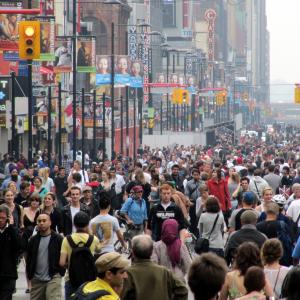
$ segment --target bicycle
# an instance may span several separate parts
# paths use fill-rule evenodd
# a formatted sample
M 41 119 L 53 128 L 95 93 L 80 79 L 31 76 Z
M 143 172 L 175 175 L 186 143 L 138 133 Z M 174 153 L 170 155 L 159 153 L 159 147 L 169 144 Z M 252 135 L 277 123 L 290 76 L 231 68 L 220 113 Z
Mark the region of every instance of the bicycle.
M 118 219 L 120 224 L 123 224 L 125 227 L 125 231 L 123 232 L 123 236 L 124 240 L 128 247 L 124 248 L 119 240 L 117 240 L 114 244 L 114 250 L 119 253 L 122 254 L 126 255 L 128 258 L 132 258 L 131 257 L 132 244 L 131 241 L 133 237 L 133 231 L 141 229 L 139 227 L 139 226 L 132 224 L 128 224 L 124 216 L 123 216 L 118 212 L 120 211 L 116 211 L 115 214 L 116 218 Z

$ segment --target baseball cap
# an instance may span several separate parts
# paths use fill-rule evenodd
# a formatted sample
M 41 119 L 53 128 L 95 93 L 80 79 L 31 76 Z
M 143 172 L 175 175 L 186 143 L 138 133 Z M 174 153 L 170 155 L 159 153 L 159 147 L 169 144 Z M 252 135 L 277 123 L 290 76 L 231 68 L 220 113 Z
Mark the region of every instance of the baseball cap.
M 109 252 L 111 253 L 106 253 L 102 255 L 96 260 L 95 265 L 98 273 L 102 273 L 106 271 L 110 270 L 113 268 L 122 269 L 126 268 L 130 265 L 130 261 L 122 256 L 121 254 L 114 252 Z
M 89 186 L 84 186 L 82 190 L 82 192 L 88 191 L 92 191 L 92 188 Z
M 139 192 L 143 192 L 143 187 L 139 185 L 134 186 L 131 190 L 131 191 L 135 193 Z
M 243 202 L 244 202 L 249 205 L 254 204 L 255 200 L 255 196 L 253 192 L 249 191 L 247 193 L 246 191 L 243 195 Z

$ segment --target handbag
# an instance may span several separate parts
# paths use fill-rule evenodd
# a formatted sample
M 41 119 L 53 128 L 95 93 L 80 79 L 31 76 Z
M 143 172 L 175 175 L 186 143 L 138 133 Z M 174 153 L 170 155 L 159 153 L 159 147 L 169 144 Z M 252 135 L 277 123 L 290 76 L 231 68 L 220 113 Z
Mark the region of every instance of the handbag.
M 209 242 L 211 235 L 215 228 L 217 221 L 219 217 L 219 213 L 218 213 L 214 221 L 213 227 L 212 228 L 209 234 L 208 238 L 205 238 L 199 237 L 196 242 L 195 247 L 195 252 L 200 255 L 200 254 L 205 253 L 209 251 Z

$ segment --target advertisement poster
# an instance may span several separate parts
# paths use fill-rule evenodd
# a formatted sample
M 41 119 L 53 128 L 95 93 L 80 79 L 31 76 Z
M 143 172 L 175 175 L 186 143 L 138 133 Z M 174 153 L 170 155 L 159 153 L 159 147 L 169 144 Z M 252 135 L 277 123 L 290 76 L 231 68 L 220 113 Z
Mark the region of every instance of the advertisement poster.
M 187 88 L 190 94 L 196 94 L 195 81 L 195 77 L 193 76 L 188 76 L 187 78 L 187 82 L 188 88 Z
M 58 35 L 55 39 L 55 50 L 54 54 L 55 58 L 54 63 L 54 72 L 57 73 L 67 73 L 72 71 L 72 42 L 71 37 L 59 36 Z
M 37 20 L 40 21 L 41 43 L 41 48 L 40 57 L 39 61 L 54 61 L 55 59 L 54 51 L 55 33 L 55 17 L 51 16 L 45 16 L 41 17 L 36 17 Z
M 130 76 L 131 74 L 130 81 L 130 86 L 136 88 L 142 88 L 143 86 L 143 65 L 141 61 L 139 61 L 135 60 L 137 61 L 132 61 L 130 71 Z
M 163 73 L 157 73 L 156 76 L 156 80 L 154 80 L 158 83 L 165 83 L 166 82 L 165 78 L 165 74 Z
M 103 85 L 109 85 L 111 82 L 111 72 L 110 74 L 111 68 L 111 57 L 107 55 L 97 55 L 96 58 L 96 86 Z
M 13 14 L 1 14 L 0 17 L 0 50 L 18 50 L 18 23 L 21 19 L 21 15 Z
M 95 73 L 96 71 L 96 65 L 95 44 L 95 37 L 89 36 L 79 36 L 77 39 L 77 70 L 78 72 L 89 73 Z
M 130 67 L 131 63 L 130 62 L 130 58 L 127 56 L 116 56 L 115 61 L 116 59 L 115 72 L 115 84 L 120 85 L 129 85 L 130 83 Z

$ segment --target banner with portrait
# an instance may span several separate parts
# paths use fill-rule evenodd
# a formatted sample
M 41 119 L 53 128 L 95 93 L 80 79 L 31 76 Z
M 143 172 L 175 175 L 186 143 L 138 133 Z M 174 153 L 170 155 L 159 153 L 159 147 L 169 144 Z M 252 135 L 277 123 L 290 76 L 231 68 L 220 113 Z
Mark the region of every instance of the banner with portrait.
M 96 63 L 95 42 L 95 37 L 91 36 L 78 36 L 77 39 L 77 70 L 78 72 L 87 73 L 95 73 L 96 71 Z
M 189 75 L 188 77 L 187 75 L 186 83 L 188 86 L 188 88 L 187 88 L 190 94 L 196 94 L 196 86 L 195 77 L 193 75 Z
M 96 86 L 103 85 L 107 85 L 111 84 L 111 57 L 107 55 L 96 55 Z
M 18 51 L 18 42 L 19 38 L 18 33 L 18 22 L 21 21 L 21 15 L 13 14 L 1 14 L 0 17 L 0 50 L 13 50 Z
M 158 83 L 165 83 L 166 81 L 166 75 L 163 73 L 157 73 L 155 78 L 155 82 Z
M 118 85 L 125 85 L 129 86 L 130 84 L 130 68 L 131 62 L 129 56 L 123 55 L 117 55 L 119 56 L 115 56 L 115 74 L 114 83 Z
M 134 88 L 142 88 L 143 86 L 143 65 L 141 61 L 137 60 L 133 61 L 131 61 L 130 72 L 130 86 Z
M 55 59 L 54 50 L 55 44 L 55 17 L 53 16 L 39 16 L 35 18 L 37 19 L 36 20 L 40 21 L 40 33 L 41 31 L 40 38 L 40 57 L 37 61 L 54 61 Z
M 71 37 L 63 36 L 56 36 L 55 41 L 55 50 L 54 54 L 55 58 L 54 63 L 54 72 L 57 73 L 68 73 L 72 71 L 72 41 Z

